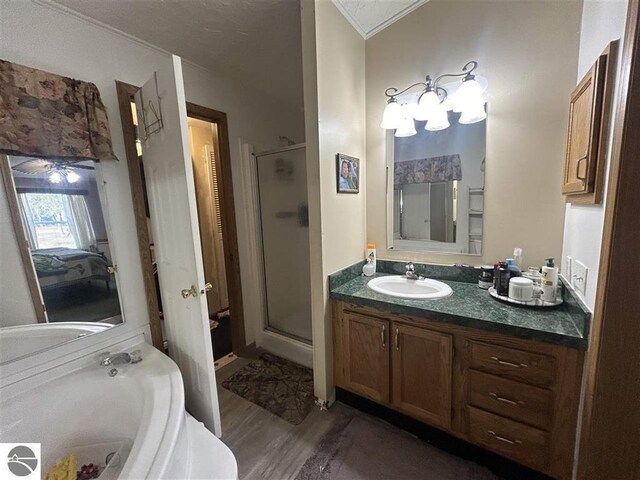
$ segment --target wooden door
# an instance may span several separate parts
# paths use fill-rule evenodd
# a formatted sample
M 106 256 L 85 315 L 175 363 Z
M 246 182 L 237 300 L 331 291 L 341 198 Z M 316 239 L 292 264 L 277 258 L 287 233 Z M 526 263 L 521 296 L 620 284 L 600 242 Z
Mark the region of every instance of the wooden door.
M 179 367 L 183 378 L 186 408 L 197 419 L 204 423 L 209 430 L 220 436 L 221 428 L 206 297 L 204 287 L 205 282 L 200 239 L 192 162 L 189 147 L 187 117 L 181 59 L 175 55 L 160 65 L 155 75 L 135 95 L 137 109 L 145 120 L 139 126 L 145 133 L 143 141 L 145 175 L 151 215 L 151 222 L 158 268 L 166 335 L 169 346 L 169 354 Z M 146 132 L 145 126 L 157 121 L 160 115 L 163 119 Z
M 570 100 L 569 123 L 563 187 L 562 194 L 579 194 L 592 192 L 594 184 L 599 148 L 600 127 L 601 121 L 607 57 L 602 55 L 599 60 L 594 64 L 573 92 Z
M 435 426 L 450 428 L 451 422 L 452 355 L 452 336 L 430 330 L 393 323 L 392 327 L 393 342 L 392 351 L 393 385 L 392 404 L 406 413 Z
M 343 329 L 344 337 L 345 387 L 349 390 L 378 402 L 389 402 L 389 322 L 386 320 L 370 317 L 349 312 L 344 312 Z

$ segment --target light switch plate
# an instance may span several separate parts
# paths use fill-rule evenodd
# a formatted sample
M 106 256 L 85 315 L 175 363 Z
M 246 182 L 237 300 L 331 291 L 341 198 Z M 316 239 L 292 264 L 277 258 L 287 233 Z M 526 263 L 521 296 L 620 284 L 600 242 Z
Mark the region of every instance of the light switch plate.
M 572 277 L 572 257 L 570 256 L 565 256 L 564 264 L 563 264 L 561 273 L 566 280 L 571 281 Z
M 585 295 L 586 292 L 588 269 L 583 263 L 577 260 L 572 260 L 572 267 L 571 282 L 573 286 L 576 291 Z

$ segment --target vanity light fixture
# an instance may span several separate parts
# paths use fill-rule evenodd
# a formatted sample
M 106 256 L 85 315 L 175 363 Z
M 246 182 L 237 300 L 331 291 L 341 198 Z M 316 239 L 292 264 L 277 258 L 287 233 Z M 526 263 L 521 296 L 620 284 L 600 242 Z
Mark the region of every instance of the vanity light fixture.
M 425 129 L 429 131 L 439 131 L 449 127 L 448 110 L 461 113 L 459 124 L 470 124 L 482 121 L 486 118 L 485 105 L 483 93 L 486 88 L 479 83 L 473 73 L 479 65 L 476 61 L 469 61 L 462 69 L 461 73 L 448 73 L 440 75 L 434 81 L 428 74 L 423 82 L 417 82 L 400 91 L 393 87 L 386 89 L 385 94 L 388 98 L 380 128 L 396 130 L 395 137 L 402 137 L 416 135 L 414 120 L 426 121 Z M 400 104 L 397 97 L 419 86 L 423 90 L 416 105 Z M 462 82 L 456 91 L 450 94 L 440 84 L 441 80 L 450 77 L 463 77 Z

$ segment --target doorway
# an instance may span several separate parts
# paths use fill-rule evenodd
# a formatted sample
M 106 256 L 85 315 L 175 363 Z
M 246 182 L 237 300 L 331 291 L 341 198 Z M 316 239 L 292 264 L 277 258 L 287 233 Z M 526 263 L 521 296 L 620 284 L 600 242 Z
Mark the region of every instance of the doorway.
M 210 288 L 207 297 L 214 360 L 218 360 L 232 352 L 231 324 L 227 283 L 226 278 L 224 255 L 222 218 L 219 189 L 220 188 L 216 165 L 220 157 L 218 126 L 213 122 L 188 117 L 189 140 L 193 169 L 204 272 L 208 283 L 205 288 Z
M 212 344 L 215 360 L 233 352 L 236 356 L 243 354 L 246 348 L 240 274 L 228 134 L 226 113 L 187 103 L 189 133 L 203 262 L 205 274 Z M 163 342 L 162 303 L 154 254 L 154 245 L 150 227 L 150 216 L 143 165 L 143 151 L 137 132 L 138 121 L 134 98 L 138 87 L 121 82 L 116 82 L 137 230 L 139 247 L 150 319 L 153 346 L 164 351 L 171 347 Z

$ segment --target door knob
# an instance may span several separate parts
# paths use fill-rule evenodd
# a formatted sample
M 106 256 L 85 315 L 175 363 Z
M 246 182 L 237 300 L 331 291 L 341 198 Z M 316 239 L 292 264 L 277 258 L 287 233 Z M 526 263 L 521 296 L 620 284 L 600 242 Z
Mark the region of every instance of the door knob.
M 181 292 L 182 298 L 185 299 L 189 298 L 190 296 L 197 297 L 198 293 L 196 288 L 193 284 L 189 289 L 183 289 Z
M 213 288 L 212 284 L 208 282 L 204 285 L 204 287 L 200 292 L 200 294 L 204 294 L 207 292 L 211 291 Z

